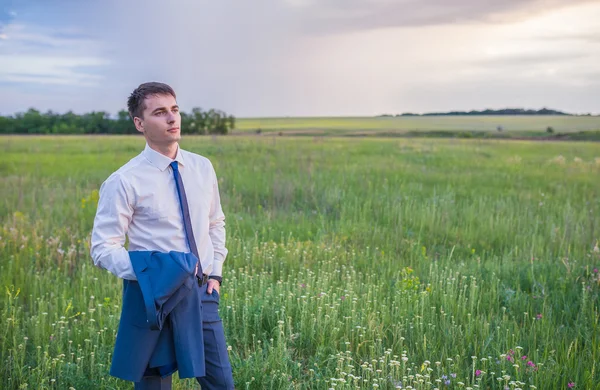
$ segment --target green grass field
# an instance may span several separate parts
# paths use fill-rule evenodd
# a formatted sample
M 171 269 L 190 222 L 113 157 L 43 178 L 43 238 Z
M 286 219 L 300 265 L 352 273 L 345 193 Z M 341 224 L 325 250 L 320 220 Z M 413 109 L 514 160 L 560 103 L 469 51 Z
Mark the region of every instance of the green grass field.
M 210 157 L 218 174 L 227 227 L 229 253 L 225 266 L 220 312 L 224 322 L 237 389 L 475 389 L 600 389 L 600 298 L 600 219 L 600 148 L 592 143 L 459 140 L 262 137 L 187 137 L 181 147 Z M 0 332 L 0 389 L 131 389 L 131 384 L 108 376 L 121 302 L 121 281 L 93 266 L 88 245 L 100 183 L 112 172 L 143 149 L 143 137 L 66 137 L 0 137 Z M 197 389 L 195 381 L 175 379 L 175 389 Z
M 504 133 L 519 134 L 526 136 L 539 135 L 547 135 L 546 130 L 549 126 L 553 128 L 555 132 L 566 133 L 585 131 L 600 131 L 600 117 L 550 116 L 442 116 L 434 117 L 350 117 L 296 118 L 292 117 L 284 118 L 240 118 L 236 123 L 236 133 L 256 132 L 257 128 L 266 133 L 277 132 L 303 134 L 349 135 L 354 134 L 402 134 L 412 132 L 483 132 L 498 133 L 497 126 L 502 126 Z

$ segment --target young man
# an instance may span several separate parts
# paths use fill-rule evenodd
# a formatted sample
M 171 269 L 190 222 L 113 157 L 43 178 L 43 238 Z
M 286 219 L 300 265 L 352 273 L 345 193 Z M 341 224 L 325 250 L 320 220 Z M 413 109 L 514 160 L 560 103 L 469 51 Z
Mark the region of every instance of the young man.
M 217 178 L 211 162 L 206 158 L 179 148 L 181 118 L 174 90 L 166 84 L 153 82 L 143 84 L 133 91 L 128 100 L 128 110 L 138 131 L 144 135 L 146 142 L 145 149 L 115 172 L 102 184 L 91 240 L 91 255 L 95 265 L 125 280 L 122 311 L 110 375 L 135 382 L 135 389 L 171 389 L 171 374 L 178 369 L 180 377 L 196 377 L 203 389 L 233 389 L 233 379 L 221 320 L 218 314 L 219 291 L 222 280 L 222 267 L 228 251 L 225 246 L 225 218 L 221 207 Z M 169 277 L 178 273 L 189 280 L 181 284 L 177 304 L 164 311 L 168 305 L 158 304 L 157 284 L 170 282 Z M 172 259 L 192 259 L 187 275 Z M 126 234 L 129 239 L 129 249 L 124 248 Z M 149 277 L 145 272 L 158 271 Z

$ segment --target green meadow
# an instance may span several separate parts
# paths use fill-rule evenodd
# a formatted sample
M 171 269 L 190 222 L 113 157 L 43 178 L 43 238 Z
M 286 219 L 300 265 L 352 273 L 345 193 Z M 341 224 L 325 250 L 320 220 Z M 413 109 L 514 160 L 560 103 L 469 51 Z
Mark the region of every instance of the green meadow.
M 217 172 L 226 220 L 228 250 L 220 304 L 237 389 L 600 389 L 600 217 L 600 148 L 595 143 L 403 138 L 263 137 L 183 137 L 182 147 L 210 158 Z M 30 137 L 0 137 L 0 350 L 0 389 L 130 389 L 133 385 L 107 375 L 121 308 L 121 280 L 93 266 L 89 253 L 89 240 L 100 185 L 107 176 L 143 149 L 142 136 L 100 136 Z M 242 129 L 279 129 L 281 125 L 239 121 Z M 195 389 L 197 382 L 175 378 L 174 389 Z M 577 118 L 577 126 L 598 128 L 597 119 Z M 562 129 L 557 117 L 555 122 L 541 125 Z M 495 132 L 497 120 L 485 124 Z M 370 121 L 378 127 L 385 119 Z
M 546 116 L 542 115 L 524 116 L 495 115 L 497 116 L 432 116 L 368 117 L 293 117 L 271 118 L 239 118 L 236 122 L 236 129 L 233 133 L 240 134 L 255 132 L 260 129 L 261 133 L 275 133 L 303 135 L 384 135 L 393 136 L 429 134 L 441 136 L 445 133 L 463 135 L 467 133 L 477 136 L 514 137 L 535 137 L 548 136 L 547 128 L 551 127 L 555 134 L 560 133 L 596 132 L 600 131 L 600 116 Z M 498 126 L 503 129 L 498 132 Z

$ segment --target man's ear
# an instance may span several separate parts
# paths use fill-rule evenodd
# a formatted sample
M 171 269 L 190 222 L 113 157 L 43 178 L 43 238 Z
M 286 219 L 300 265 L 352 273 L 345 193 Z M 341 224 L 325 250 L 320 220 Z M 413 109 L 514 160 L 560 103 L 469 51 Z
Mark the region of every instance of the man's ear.
M 134 117 L 133 119 L 135 127 L 136 127 L 137 131 L 143 133 L 144 131 L 143 121 L 142 119 L 138 117 Z

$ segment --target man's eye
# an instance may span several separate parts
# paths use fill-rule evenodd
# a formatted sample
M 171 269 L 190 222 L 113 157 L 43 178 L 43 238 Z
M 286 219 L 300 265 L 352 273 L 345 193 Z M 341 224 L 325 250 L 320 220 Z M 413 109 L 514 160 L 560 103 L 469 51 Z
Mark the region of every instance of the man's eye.
M 173 109 L 174 114 L 175 113 L 178 113 L 179 111 L 179 109 Z

